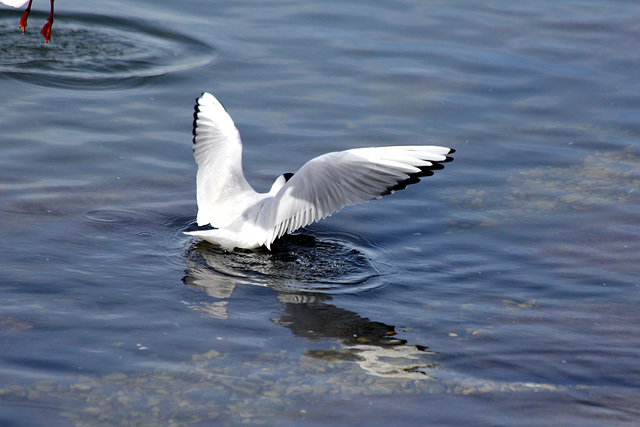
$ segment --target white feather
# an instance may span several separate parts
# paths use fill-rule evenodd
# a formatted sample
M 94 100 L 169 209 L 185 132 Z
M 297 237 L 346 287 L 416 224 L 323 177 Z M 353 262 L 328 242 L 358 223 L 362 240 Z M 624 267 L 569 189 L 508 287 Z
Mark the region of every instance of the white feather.
M 392 192 L 395 187 L 414 177 L 423 175 L 421 168 L 433 167 L 435 162 L 447 161 L 452 149 L 439 146 L 398 146 L 363 148 L 327 153 L 309 161 L 287 182 L 282 176 L 277 179 L 269 193 L 259 194 L 246 181 L 242 168 L 242 142 L 232 120 L 218 100 L 210 94 L 204 93 L 197 101 L 194 128 L 194 155 L 198 166 L 197 181 L 198 225 L 209 224 L 217 229 L 195 231 L 186 233 L 228 248 L 256 248 L 262 246 L 269 248 L 272 242 L 283 235 L 322 219 L 347 206 L 375 199 Z
M 245 179 L 242 168 L 242 145 L 239 134 L 231 118 L 216 98 L 205 92 L 197 102 L 197 115 L 194 125 L 194 156 L 198 165 L 197 182 L 198 225 L 210 224 L 214 227 L 223 228 L 229 225 L 251 206 L 261 199 Z
M 22 6 L 27 3 L 28 0 L 0 0 L 2 3 L 12 7 L 17 8 Z

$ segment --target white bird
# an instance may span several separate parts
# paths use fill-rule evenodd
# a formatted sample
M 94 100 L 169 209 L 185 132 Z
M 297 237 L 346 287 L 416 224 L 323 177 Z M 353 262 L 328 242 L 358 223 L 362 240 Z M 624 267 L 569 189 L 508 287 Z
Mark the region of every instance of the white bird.
M 212 94 L 204 93 L 197 101 L 194 117 L 194 156 L 198 166 L 197 179 L 198 226 L 211 225 L 214 229 L 190 231 L 185 233 L 229 249 L 239 248 L 252 249 L 264 246 L 268 249 L 277 238 L 328 216 L 346 206 L 379 198 L 418 181 L 420 176 L 431 175 L 431 170 L 443 168 L 439 163 L 452 160 L 447 154 L 454 153 L 454 149 L 438 146 L 394 146 L 352 149 L 324 154 L 309 161 L 294 174 L 285 174 L 278 177 L 268 193 L 257 193 L 246 180 L 242 168 L 242 145 L 239 133 L 222 104 Z
M 22 31 L 23 35 L 27 25 L 27 20 L 31 10 L 32 0 L 0 0 L 4 4 L 16 8 L 23 6 L 28 1 L 29 3 L 26 9 L 21 18 L 19 27 Z M 41 32 L 45 38 L 45 44 L 51 40 L 51 31 L 54 20 L 54 0 L 50 0 L 50 15 L 42 29 Z

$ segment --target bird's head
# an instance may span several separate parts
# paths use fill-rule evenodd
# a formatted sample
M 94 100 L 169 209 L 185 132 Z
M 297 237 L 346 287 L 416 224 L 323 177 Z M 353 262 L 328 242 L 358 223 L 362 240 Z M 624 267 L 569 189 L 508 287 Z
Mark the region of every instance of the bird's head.
M 293 173 L 284 173 L 277 178 L 273 184 L 268 194 L 274 196 L 278 193 L 283 186 L 291 179 L 294 175 Z

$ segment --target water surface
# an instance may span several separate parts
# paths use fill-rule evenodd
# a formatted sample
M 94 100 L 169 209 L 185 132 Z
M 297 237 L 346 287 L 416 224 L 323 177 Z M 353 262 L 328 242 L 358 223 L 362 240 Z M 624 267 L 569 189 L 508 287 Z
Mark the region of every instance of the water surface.
M 36 2 L 25 36 L 17 30 L 20 11 L 0 8 L 0 234 L 2 238 L 0 296 L 0 425 L 197 425 L 250 423 L 280 425 L 335 423 L 360 426 L 365 419 L 380 424 L 566 424 L 635 425 L 639 416 L 640 268 L 640 151 L 638 53 L 640 6 L 624 1 L 460 2 L 305 2 L 127 3 L 117 0 L 94 4 L 70 0 L 59 4 L 51 42 L 45 46 L 39 31 L 48 13 Z M 388 144 L 440 144 L 456 148 L 455 161 L 418 184 L 378 201 L 349 208 L 278 242 L 273 250 L 226 252 L 182 234 L 195 223 L 195 167 L 190 146 L 194 98 L 209 90 L 225 104 L 244 138 L 245 174 L 258 191 L 266 191 L 279 173 L 294 171 L 312 157 L 332 150 Z

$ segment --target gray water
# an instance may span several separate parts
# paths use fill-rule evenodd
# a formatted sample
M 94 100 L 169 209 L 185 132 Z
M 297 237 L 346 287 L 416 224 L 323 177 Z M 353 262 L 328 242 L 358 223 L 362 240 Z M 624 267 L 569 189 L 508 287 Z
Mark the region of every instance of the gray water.
M 0 8 L 0 352 L 0 424 L 4 426 L 265 424 L 424 425 L 636 425 L 640 416 L 640 188 L 640 3 L 629 1 L 522 1 L 216 2 L 122 1 L 90 2 L 58 1 L 51 43 L 45 45 L 39 32 L 48 14 L 48 1 L 36 1 L 25 36 L 17 28 L 21 11 Z M 381 200 L 349 208 L 278 242 L 273 250 L 226 252 L 183 235 L 195 222 L 195 165 L 190 147 L 194 99 L 207 90 L 223 101 L 243 136 L 245 173 L 257 190 L 266 191 L 276 177 L 327 151 L 376 145 L 435 144 L 456 148 L 455 160 L 420 183 Z

